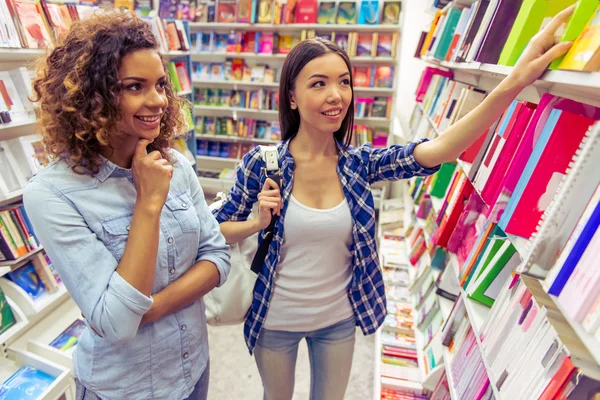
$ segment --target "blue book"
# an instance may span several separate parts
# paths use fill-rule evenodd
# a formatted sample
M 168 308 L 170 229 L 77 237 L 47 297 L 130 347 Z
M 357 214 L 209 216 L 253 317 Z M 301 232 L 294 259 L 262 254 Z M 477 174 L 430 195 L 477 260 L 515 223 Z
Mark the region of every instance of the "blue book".
M 538 140 L 522 174 L 510 199 L 498 224 L 504 231 L 508 224 L 529 181 L 538 162 L 541 157 L 546 146 L 563 111 L 562 110 L 554 109 L 550 114 L 545 124 L 539 139 Z
M 379 20 L 379 0 L 362 0 L 359 13 L 358 24 L 365 25 L 374 25 L 378 24 Z
M 595 234 L 600 224 L 600 202 L 598 202 L 595 207 L 593 212 L 578 238 L 549 289 L 548 293 L 557 296 L 559 295 L 572 274 L 586 249 L 590 241 Z
M 30 399 L 35 400 L 54 382 L 55 377 L 29 366 L 23 366 L 5 381 L 0 388 L 0 399 L 5 400 L 25 400 Z
M 73 348 L 78 342 L 78 341 L 86 327 L 84 321 L 80 319 L 77 319 L 66 329 L 57 337 L 49 345 L 60 350 L 64 352 Z
M 46 291 L 43 284 L 32 263 L 30 261 L 28 264 L 7 274 L 10 280 L 11 280 L 20 287 L 35 300 L 42 296 Z
M 499 128 L 497 131 L 497 135 L 501 137 L 503 137 L 503 136 L 510 121 L 511 120 L 517 105 L 519 104 L 519 100 L 514 100 L 510 105 L 502 120 Z

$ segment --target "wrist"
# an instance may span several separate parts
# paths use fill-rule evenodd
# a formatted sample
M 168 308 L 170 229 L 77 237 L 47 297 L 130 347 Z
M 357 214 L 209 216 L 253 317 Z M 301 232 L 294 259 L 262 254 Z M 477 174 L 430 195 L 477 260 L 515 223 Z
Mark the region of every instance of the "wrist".
M 149 201 L 139 198 L 136 200 L 134 212 L 138 212 L 143 214 L 147 217 L 153 217 L 160 216 L 164 204 L 156 201 Z

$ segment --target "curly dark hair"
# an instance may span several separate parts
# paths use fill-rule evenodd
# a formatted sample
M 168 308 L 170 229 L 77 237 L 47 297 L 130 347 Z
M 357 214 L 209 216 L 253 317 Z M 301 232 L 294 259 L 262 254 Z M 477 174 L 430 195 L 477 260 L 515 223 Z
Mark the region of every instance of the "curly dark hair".
M 85 20 L 73 24 L 69 32 L 61 38 L 52 51 L 38 62 L 37 75 L 33 82 L 33 101 L 38 101 L 39 125 L 45 149 L 49 157 L 63 159 L 69 163 L 75 173 L 95 176 L 103 162 L 100 153 L 101 146 L 109 146 L 113 139 L 120 135 L 115 126 L 121 117 L 119 106 L 122 90 L 118 76 L 118 71 L 125 56 L 137 50 L 158 49 L 158 44 L 149 24 L 132 13 L 109 12 L 102 14 L 97 14 Z M 150 150 L 158 150 L 166 159 L 172 137 L 183 132 L 185 125 L 181 110 L 185 102 L 174 93 L 171 82 L 169 80 L 165 88 L 168 101 L 160 126 L 160 133 L 150 146 Z

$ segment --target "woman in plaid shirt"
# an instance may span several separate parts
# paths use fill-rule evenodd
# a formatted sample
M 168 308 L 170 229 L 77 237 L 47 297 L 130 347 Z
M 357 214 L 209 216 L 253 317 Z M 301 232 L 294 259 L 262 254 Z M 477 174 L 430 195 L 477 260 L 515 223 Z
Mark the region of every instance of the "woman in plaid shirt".
M 440 163 L 453 161 L 479 137 L 503 112 L 523 88 L 531 84 L 543 73 L 550 62 L 567 51 L 570 44 L 554 44 L 554 31 L 570 16 L 571 8 L 556 17 L 529 45 L 510 75 L 491 92 L 479 106 L 432 141 L 421 140 L 407 145 L 375 150 L 366 145 L 354 148 L 349 145 L 352 134 L 354 110 L 351 65 L 346 53 L 330 41 L 315 39 L 300 42 L 288 55 L 283 66 L 279 94 L 279 118 L 284 140 L 278 145 L 281 185 L 266 176 L 265 164 L 257 147 L 246 154 L 237 170 L 236 181 L 221 208 L 213 211 L 228 243 L 234 243 L 266 228 L 275 214 L 279 216 L 270 248 L 254 289 L 254 299 L 246 318 L 244 332 L 249 351 L 255 353 L 267 400 L 292 398 L 298 344 L 303 338 L 307 341 L 311 367 L 310 398 L 318 400 L 342 400 L 349 378 L 357 324 L 365 334 L 375 333 L 386 316 L 386 301 L 375 241 L 375 211 L 370 186 L 379 180 L 396 180 L 432 174 Z M 256 201 L 260 212 L 255 219 L 246 219 Z

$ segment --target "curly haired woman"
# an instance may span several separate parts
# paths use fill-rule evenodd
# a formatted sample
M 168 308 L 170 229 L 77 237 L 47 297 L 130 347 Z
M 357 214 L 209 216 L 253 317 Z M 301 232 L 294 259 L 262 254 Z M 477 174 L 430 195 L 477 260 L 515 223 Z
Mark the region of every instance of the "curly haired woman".
M 108 13 L 77 23 L 40 64 L 34 84 L 35 100 L 39 101 L 42 134 L 45 148 L 54 161 L 30 182 L 25 191 L 24 203 L 35 230 L 69 292 L 85 316 L 87 328 L 80 339 L 74 357 L 74 368 L 77 381 L 77 399 L 206 399 L 209 371 L 209 356 L 203 295 L 224 282 L 229 271 L 228 248 L 208 207 L 194 171 L 185 158 L 169 148 L 170 138 L 184 130 L 180 101 L 176 96 L 168 79 L 150 27 L 142 20 L 131 14 Z

